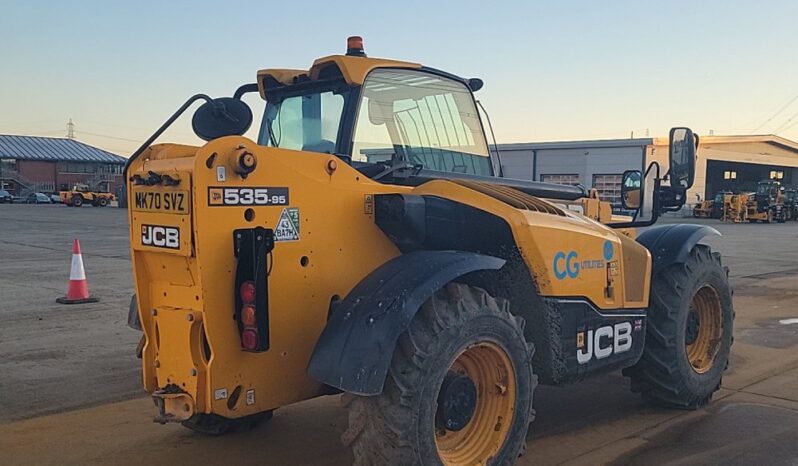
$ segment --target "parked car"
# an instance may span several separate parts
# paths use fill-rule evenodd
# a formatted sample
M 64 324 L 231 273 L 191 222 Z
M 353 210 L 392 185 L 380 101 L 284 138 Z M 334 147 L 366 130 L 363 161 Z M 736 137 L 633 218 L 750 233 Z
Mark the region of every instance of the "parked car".
M 55 192 L 57 193 L 51 193 L 49 196 L 50 200 L 51 198 L 52 203 L 57 203 L 55 204 L 61 203 L 59 193 Z
M 29 204 L 49 204 L 53 201 L 46 195 L 42 193 L 32 193 L 28 195 L 25 202 Z
M 0 189 L 0 203 L 12 203 L 13 201 L 13 197 L 8 191 Z

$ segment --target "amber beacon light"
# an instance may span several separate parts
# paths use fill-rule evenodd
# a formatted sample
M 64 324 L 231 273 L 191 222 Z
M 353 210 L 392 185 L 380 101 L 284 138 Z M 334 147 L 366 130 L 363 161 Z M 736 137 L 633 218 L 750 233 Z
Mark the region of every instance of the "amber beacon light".
M 353 56 L 366 57 L 363 44 L 363 38 L 360 36 L 350 36 L 347 40 L 347 56 Z

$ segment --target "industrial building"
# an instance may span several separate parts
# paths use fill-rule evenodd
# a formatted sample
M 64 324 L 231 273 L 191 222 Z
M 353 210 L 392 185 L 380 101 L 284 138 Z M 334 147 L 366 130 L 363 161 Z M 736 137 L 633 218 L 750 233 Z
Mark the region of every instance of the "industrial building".
M 601 198 L 619 206 L 621 175 L 626 170 L 643 169 L 653 161 L 658 161 L 667 172 L 668 138 L 636 138 L 625 139 L 502 144 L 498 145 L 504 173 L 507 177 L 583 186 L 597 189 Z M 719 190 L 738 192 L 755 190 L 757 181 L 775 179 L 788 186 L 798 185 L 798 143 L 775 135 L 751 135 L 747 136 L 701 136 L 699 145 L 695 183 L 688 193 L 689 204 L 712 196 Z
M 42 192 L 46 193 L 68 189 L 76 183 L 86 183 L 93 189 L 113 191 L 122 184 L 122 169 L 127 159 L 114 154 L 85 144 L 73 139 L 9 135 L 0 135 L 0 189 L 4 189 L 16 196 L 24 196 L 31 192 Z

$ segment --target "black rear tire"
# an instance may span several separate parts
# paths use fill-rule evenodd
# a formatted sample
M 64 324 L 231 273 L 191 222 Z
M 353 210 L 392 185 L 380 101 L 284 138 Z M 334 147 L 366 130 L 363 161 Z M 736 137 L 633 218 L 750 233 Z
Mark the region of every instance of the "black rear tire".
M 685 264 L 674 264 L 657 273 L 652 280 L 644 353 L 637 364 L 622 372 L 631 379 L 632 390 L 641 393 L 644 399 L 663 406 L 685 409 L 695 409 L 706 404 L 720 387 L 723 373 L 727 367 L 732 343 L 734 314 L 731 289 L 728 279 L 728 269 L 722 266 L 720 256 L 705 245 L 696 245 Z M 707 352 L 697 351 L 693 344 L 706 343 Z
M 102 197 L 98 199 L 97 204 L 100 207 L 106 207 L 108 204 L 108 199 L 103 197 Z
M 532 346 L 524 340 L 523 320 L 512 316 L 507 302 L 492 297 L 481 289 L 451 282 L 436 293 L 421 308 L 397 344 L 383 391 L 380 395 L 367 397 L 345 394 L 342 401 L 349 411 L 349 427 L 341 440 L 352 447 L 355 465 L 398 464 L 442 464 L 447 455 L 459 455 L 464 449 L 475 453 L 462 463 L 502 465 L 514 463 L 524 448 L 529 424 L 533 419 L 532 398 L 537 379 L 532 370 Z M 504 354 L 501 364 L 487 363 L 486 376 L 481 378 L 465 371 L 476 387 L 476 397 L 473 417 L 468 418 L 464 427 L 449 429 L 451 425 L 440 420 L 442 409 L 439 405 L 444 380 L 464 369 L 457 365 L 476 348 Z M 485 407 L 497 403 L 510 409 L 506 418 Z M 490 437 L 487 448 L 473 440 L 459 440 Z M 506 382 L 492 384 L 492 373 Z
M 71 204 L 75 207 L 82 207 L 84 201 L 83 197 L 79 195 L 76 195 L 72 197 Z
M 232 419 L 213 414 L 208 414 L 200 413 L 196 414 L 189 419 L 180 423 L 185 427 L 193 431 L 207 435 L 217 436 L 229 433 L 242 432 L 248 431 L 269 420 L 273 417 L 273 411 L 271 410 L 243 417 Z

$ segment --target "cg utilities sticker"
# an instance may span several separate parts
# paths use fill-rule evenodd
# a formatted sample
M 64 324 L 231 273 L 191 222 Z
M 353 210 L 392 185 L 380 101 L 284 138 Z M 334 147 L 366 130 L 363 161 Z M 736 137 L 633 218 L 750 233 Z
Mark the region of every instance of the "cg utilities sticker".
M 299 241 L 300 227 L 299 209 L 297 208 L 288 207 L 283 209 L 276 226 L 274 233 L 275 241 Z
M 217 206 L 283 206 L 289 204 L 289 189 L 286 187 L 208 187 L 208 205 L 212 207 Z
M 176 227 L 143 224 L 141 228 L 141 241 L 142 245 L 170 249 L 180 249 L 180 230 Z
M 603 259 L 596 259 L 580 260 L 576 251 L 559 251 L 555 254 L 552 266 L 555 276 L 559 281 L 568 278 L 576 279 L 579 275 L 580 271 L 587 270 L 604 269 L 606 263 L 614 257 L 614 244 L 610 241 L 606 241 L 603 245 Z

